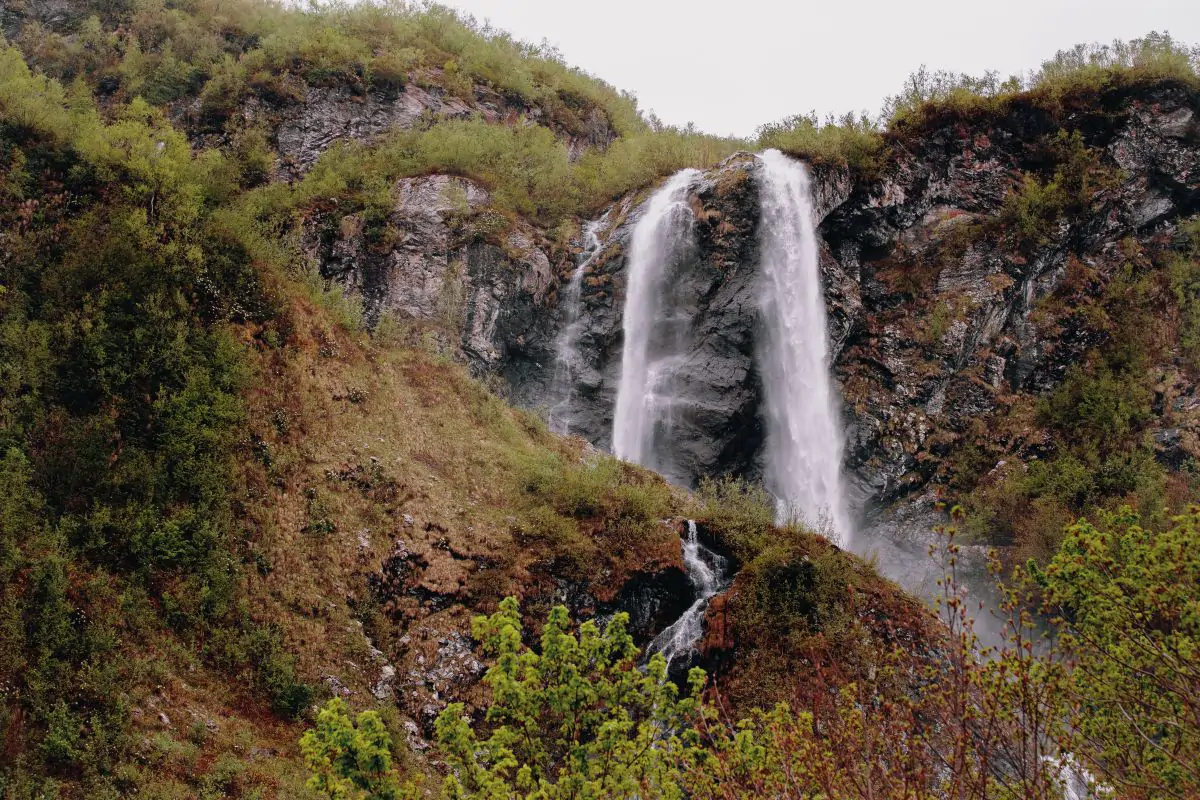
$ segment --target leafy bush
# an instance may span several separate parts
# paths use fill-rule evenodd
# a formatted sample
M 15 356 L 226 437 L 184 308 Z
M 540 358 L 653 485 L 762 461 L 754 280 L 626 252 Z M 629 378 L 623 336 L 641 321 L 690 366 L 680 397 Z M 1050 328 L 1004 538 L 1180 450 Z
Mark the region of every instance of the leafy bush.
M 1180 231 L 1184 244 L 1182 251 L 1171 258 L 1167 266 L 1171 290 L 1178 306 L 1180 343 L 1185 355 L 1193 369 L 1200 368 L 1200 217 L 1180 226 Z
M 898 94 L 886 98 L 880 118 L 892 124 L 901 124 L 911 117 L 918 117 L 928 106 L 945 105 L 961 108 L 982 107 L 991 99 L 1007 93 L 1013 93 L 1023 89 L 1020 77 L 1012 76 L 1001 82 L 998 72 L 990 71 L 979 77 L 942 70 L 930 71 L 924 64 L 916 72 L 911 74 Z
M 666 659 L 656 653 L 645 672 L 635 668 L 638 651 L 626 629 L 627 614 L 616 614 L 602 632 L 593 621 L 584 623 L 573 636 L 566 608 L 554 607 L 544 625 L 538 652 L 525 648 L 516 600 L 507 597 L 493 616 L 476 618 L 471 626 L 485 653 L 496 659 L 484 677 L 493 697 L 486 714 L 487 738 L 481 738 L 467 721 L 462 703 L 451 703 L 435 722 L 438 744 L 453 769 L 446 781 L 446 794 L 455 799 L 505 796 L 578 797 L 631 797 L 648 790 L 656 797 L 684 797 L 678 783 L 678 763 L 698 741 L 684 726 L 697 707 L 703 672 L 695 669 L 690 676 L 691 695 L 679 700 L 677 687 L 666 679 Z
M 85 794 L 109 792 L 115 765 L 128 756 L 128 679 L 136 661 L 135 626 L 170 625 L 186 637 L 236 638 L 254 629 L 236 610 L 240 583 L 231 504 L 235 459 L 245 415 L 241 394 L 248 380 L 242 347 L 227 324 L 263 322 L 275 313 L 274 302 L 240 244 L 208 224 L 213 207 L 237 190 L 237 173 L 218 152 L 196 154 L 162 114 L 143 100 L 111 104 L 103 117 L 87 93 L 31 73 L 11 47 L 0 47 L 0 215 L 10 256 L 0 268 L 0 420 L 4 481 L 14 495 L 0 522 L 0 618 L 4 624 L 0 716 L 23 751 L 3 765 L 3 781 L 23 782 L 23 775 L 53 773 L 78 779 Z M 250 637 L 238 668 L 254 660 L 255 684 L 282 714 L 304 710 L 312 696 L 276 640 Z M 138 597 L 156 604 L 160 615 L 125 615 Z
M 1027 79 L 1026 84 L 1029 88 L 1046 90 L 1058 94 L 1084 86 L 1095 86 L 1117 75 L 1127 73 L 1139 78 L 1161 78 L 1166 77 L 1195 82 L 1200 71 L 1200 47 L 1191 47 L 1176 41 L 1167 33 L 1150 32 L 1147 36 L 1126 41 L 1116 40 L 1110 44 L 1093 43 L 1076 45 L 1069 49 L 1060 51 Z
M 1058 222 L 1065 217 L 1072 217 L 1089 208 L 1093 198 L 1099 191 L 1115 184 L 1117 175 L 1101 165 L 1099 153 L 1085 145 L 1078 131 L 1070 133 L 1059 131 L 1046 149 L 1045 157 L 1056 167 L 1053 176 L 1043 183 L 1037 176 L 1027 175 L 1019 190 L 1007 195 L 999 217 L 1005 224 L 1015 229 L 1026 243 L 1032 245 L 1047 245 Z
M 696 513 L 697 517 L 714 536 L 740 561 L 749 561 L 774 542 L 775 501 L 761 486 L 734 479 L 719 479 L 703 478 L 697 492 L 701 505 Z
M 1200 585 L 1200 516 L 1195 511 L 1175 519 L 1171 528 L 1156 533 L 1141 526 L 1139 517 L 1126 508 L 1101 516 L 1096 525 L 1082 521 L 1068 529 L 1060 551 L 1043 571 L 1034 571 L 1049 606 L 1070 621 L 1064 627 L 1064 647 L 1074 661 L 1069 685 L 1072 707 L 1071 741 L 1078 744 L 1077 758 L 1121 793 L 1132 791 L 1151 796 L 1190 796 L 1200 792 L 1200 719 L 1195 712 L 1200 705 L 1200 672 L 1196 667 L 1200 643 L 1200 616 L 1196 615 Z
M 774 123 L 761 126 L 757 132 L 759 148 L 775 148 L 787 154 L 819 164 L 846 165 L 868 179 L 875 176 L 883 165 L 885 154 L 884 142 L 878 124 L 864 113 L 859 115 L 847 114 L 839 119 L 831 115 L 822 121 L 815 112 L 805 115 L 796 115 Z
M 1146 377 L 1133 369 L 1116 373 L 1104 362 L 1090 370 L 1077 365 L 1070 368 L 1062 383 L 1038 405 L 1039 420 L 1073 441 L 1094 443 L 1104 449 L 1127 440 L 1131 434 L 1151 418 L 1152 393 L 1146 383 Z
M 343 799 L 358 798 L 362 800 L 399 800 L 421 796 L 409 785 L 402 787 L 392 771 L 391 742 L 388 732 L 379 714 L 374 711 L 365 711 L 352 719 L 345 701 L 335 696 L 317 714 L 316 727 L 307 731 L 300 740 L 300 746 L 312 775 L 308 782 L 309 788 L 332 798 Z
M 890 130 L 917 129 L 929 120 L 944 118 L 945 114 L 993 113 L 1003 111 L 1017 98 L 1057 113 L 1067 97 L 1093 95 L 1105 89 L 1131 83 L 1170 79 L 1200 85 L 1200 48 L 1187 46 L 1174 40 L 1166 33 L 1151 32 L 1146 37 L 1109 44 L 1080 44 L 1068 50 L 1060 51 L 1037 71 L 1026 75 L 1014 75 L 1002 80 L 997 72 L 989 72 L 980 77 L 944 71 L 930 71 L 924 66 L 910 76 L 900 93 L 887 99 L 880 117 Z
M 60 84 L 30 70 L 20 52 L 0 41 L 0 123 L 4 130 L 21 139 L 43 137 L 51 142 L 64 140 L 69 136 L 72 122 L 70 114 L 66 107 L 66 95 Z

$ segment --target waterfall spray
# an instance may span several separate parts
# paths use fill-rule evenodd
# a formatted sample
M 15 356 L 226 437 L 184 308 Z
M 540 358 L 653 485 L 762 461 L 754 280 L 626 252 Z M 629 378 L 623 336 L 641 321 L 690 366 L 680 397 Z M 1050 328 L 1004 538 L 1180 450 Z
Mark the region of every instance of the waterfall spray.
M 843 450 L 841 422 L 835 409 L 833 388 L 829 373 L 825 307 L 808 175 L 804 166 L 774 149 L 761 154 L 760 222 L 762 339 L 759 344 L 759 360 L 765 396 L 766 438 L 766 485 L 778 500 L 781 520 L 797 515 L 847 545 L 852 531 L 844 497 L 841 468 Z

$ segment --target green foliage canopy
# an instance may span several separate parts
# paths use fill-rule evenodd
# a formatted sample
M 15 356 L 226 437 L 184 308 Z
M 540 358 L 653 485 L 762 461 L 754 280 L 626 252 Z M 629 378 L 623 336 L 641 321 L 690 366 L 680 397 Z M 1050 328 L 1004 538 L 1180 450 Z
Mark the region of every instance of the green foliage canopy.
M 666 660 L 656 654 L 644 672 L 637 668 L 638 651 L 626 629 L 627 616 L 617 613 L 602 632 L 594 622 L 583 623 L 577 636 L 569 632 L 570 621 L 565 607 L 553 608 L 542 631 L 539 653 L 523 647 L 521 621 L 515 599 L 507 597 L 493 616 L 475 618 L 472 629 L 486 653 L 497 659 L 484 678 L 494 697 L 484 719 L 491 733 L 481 739 L 465 718 L 462 704 L 452 704 L 437 718 L 437 739 L 454 770 L 446 785 L 448 797 L 480 800 L 516 797 L 538 800 L 577 798 L 683 797 L 677 764 L 698 744 L 694 733 L 687 733 L 686 722 L 696 710 L 704 673 L 694 669 L 690 677 L 691 694 L 681 699 L 675 685 L 666 680 Z

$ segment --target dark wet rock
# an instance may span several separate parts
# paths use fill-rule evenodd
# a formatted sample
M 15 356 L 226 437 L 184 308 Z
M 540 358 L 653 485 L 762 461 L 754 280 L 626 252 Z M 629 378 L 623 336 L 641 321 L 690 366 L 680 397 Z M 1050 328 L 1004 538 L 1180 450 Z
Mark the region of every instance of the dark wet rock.
M 628 629 L 639 646 L 645 645 L 657 634 L 676 620 L 694 599 L 694 590 L 685 570 L 680 540 L 668 539 L 650 546 L 642 553 L 637 564 L 604 566 L 588 577 L 564 578 L 557 564 L 547 562 L 537 571 L 541 590 L 534 589 L 527 599 L 537 606 L 565 605 L 575 619 L 594 618 L 604 624 L 616 613 L 625 613 L 629 616 Z M 663 523 L 677 535 L 683 530 L 684 520 L 673 520 Z
M 1176 428 L 1167 428 L 1153 432 L 1153 438 L 1156 458 L 1166 466 L 1172 469 L 1179 469 L 1189 460 L 1190 456 L 1184 445 L 1184 435 L 1182 431 Z
M 0 3 L 0 33 L 11 42 L 16 42 L 23 27 L 28 24 L 35 23 L 48 31 L 65 34 L 74 30 L 90 13 L 87 6 L 67 0 L 6 0 Z
M 690 606 L 692 588 L 685 572 L 677 567 L 670 567 L 654 573 L 639 572 L 630 575 L 614 599 L 605 603 L 597 603 L 596 608 L 598 617 L 606 618 L 617 612 L 623 612 L 629 614 L 629 629 L 637 644 L 643 645 L 676 620 Z
M 679 259 L 670 279 L 673 306 L 691 320 L 689 337 L 694 345 L 674 374 L 682 403 L 675 417 L 670 446 L 675 469 L 672 478 L 688 484 L 703 475 L 735 470 L 746 472 L 754 470 L 762 435 L 756 408 L 760 390 L 753 358 L 756 284 L 753 279 L 756 260 L 757 196 L 753 190 L 755 159 L 738 155 L 701 177 L 694 185 L 691 200 L 695 215 L 695 245 Z M 622 317 L 627 283 L 626 268 L 630 236 L 643 211 L 639 206 L 603 241 L 601 253 L 585 277 L 581 294 L 584 333 L 578 347 L 585 361 L 568 413 L 572 430 L 601 448 L 610 442 L 613 409 L 620 376 L 620 359 L 623 340 Z

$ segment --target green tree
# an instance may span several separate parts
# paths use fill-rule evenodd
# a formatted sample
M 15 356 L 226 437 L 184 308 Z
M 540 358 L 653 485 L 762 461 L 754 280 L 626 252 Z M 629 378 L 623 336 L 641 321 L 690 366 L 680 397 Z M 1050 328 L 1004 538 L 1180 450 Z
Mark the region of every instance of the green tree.
M 335 697 L 319 711 L 316 728 L 306 731 L 300 742 L 306 763 L 313 774 L 308 783 L 309 787 L 334 800 L 401 800 L 418 796 L 411 785 L 401 785 L 392 766 L 390 737 L 378 713 L 374 711 L 365 711 L 352 719 L 347 705 L 341 698 Z
M 570 633 L 567 609 L 554 607 L 543 629 L 538 652 L 525 647 L 517 601 L 507 597 L 493 616 L 474 619 L 472 631 L 495 662 L 485 677 L 493 699 L 484 719 L 490 734 L 481 739 L 465 717 L 463 704 L 452 704 L 437 718 L 437 740 L 453 771 L 445 783 L 450 798 L 553 800 L 557 798 L 682 798 L 681 768 L 698 753 L 699 739 L 691 723 L 698 708 L 704 672 L 695 668 L 689 676 L 690 692 L 681 699 L 677 687 L 667 679 L 666 664 L 660 654 L 652 658 L 644 671 L 637 667 L 638 652 L 627 629 L 627 614 L 617 614 L 602 631 L 593 621 L 582 624 L 577 636 Z
M 1116 513 L 1102 515 L 1099 525 L 1083 521 L 1069 528 L 1059 552 L 1043 573 L 1035 570 L 1050 604 L 1063 615 L 1064 646 L 1074 661 L 1070 679 L 1073 737 L 1068 747 L 1122 796 L 1155 797 L 1200 797 L 1200 508 L 1176 519 L 1169 530 L 1159 533 L 1141 527 L 1139 517 L 1126 508 Z

